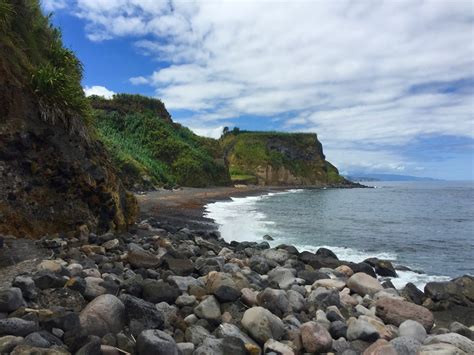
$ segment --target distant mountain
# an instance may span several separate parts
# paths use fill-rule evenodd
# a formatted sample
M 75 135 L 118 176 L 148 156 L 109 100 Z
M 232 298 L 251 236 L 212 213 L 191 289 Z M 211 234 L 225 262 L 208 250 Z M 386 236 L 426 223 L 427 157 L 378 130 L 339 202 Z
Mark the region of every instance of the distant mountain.
M 359 173 L 348 176 L 345 176 L 348 180 L 353 181 L 411 181 L 439 181 L 441 180 L 428 177 L 419 177 L 407 175 L 390 174 L 372 173 Z

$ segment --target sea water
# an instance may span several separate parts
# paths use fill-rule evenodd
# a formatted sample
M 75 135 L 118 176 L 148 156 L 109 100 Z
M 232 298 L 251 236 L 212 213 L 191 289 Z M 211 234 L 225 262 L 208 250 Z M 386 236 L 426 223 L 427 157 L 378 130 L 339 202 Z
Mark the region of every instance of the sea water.
M 467 274 L 474 274 L 474 182 L 465 182 L 428 181 L 424 182 L 371 182 L 372 189 L 298 189 L 257 196 L 234 198 L 229 201 L 219 201 L 206 206 L 206 215 L 217 223 L 225 241 L 262 241 L 264 235 L 268 234 L 274 238 L 270 245 L 291 244 L 301 250 L 315 251 L 320 247 L 330 248 L 342 260 L 358 262 L 370 257 L 390 260 L 396 265 L 406 266 L 415 271 L 398 271 L 399 277 L 391 279 L 397 288 L 401 288 L 408 282 L 412 282 L 422 289 L 428 281 L 440 281 Z

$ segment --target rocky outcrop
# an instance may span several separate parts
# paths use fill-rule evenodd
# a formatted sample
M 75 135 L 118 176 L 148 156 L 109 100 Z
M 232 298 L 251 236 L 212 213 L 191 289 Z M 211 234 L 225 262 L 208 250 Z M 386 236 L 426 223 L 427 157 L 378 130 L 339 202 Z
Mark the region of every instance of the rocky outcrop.
M 253 132 L 242 131 L 227 133 L 221 138 L 234 182 L 249 183 L 271 186 L 345 186 L 356 186 L 343 178 L 335 167 L 325 159 L 322 146 L 318 139 L 316 134 L 265 132 Z

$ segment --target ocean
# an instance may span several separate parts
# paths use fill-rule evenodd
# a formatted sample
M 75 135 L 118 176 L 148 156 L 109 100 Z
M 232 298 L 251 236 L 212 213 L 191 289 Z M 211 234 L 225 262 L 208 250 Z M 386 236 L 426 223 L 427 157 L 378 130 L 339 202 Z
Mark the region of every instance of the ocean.
M 301 250 L 315 251 L 320 247 L 326 247 L 335 252 L 339 259 L 358 262 L 370 257 L 391 260 L 394 265 L 404 265 L 415 271 L 398 271 L 399 277 L 391 280 L 397 288 L 401 288 L 408 282 L 412 282 L 422 289 L 427 282 L 446 280 L 466 274 L 474 275 L 474 182 L 428 181 L 424 182 L 376 182 L 364 183 L 376 188 L 370 189 L 297 189 L 258 196 L 232 198 L 231 201 L 220 201 L 206 205 L 206 215 L 217 223 L 222 236 L 226 241 L 264 241 L 263 236 L 267 234 L 274 238 L 270 245 L 291 244 Z

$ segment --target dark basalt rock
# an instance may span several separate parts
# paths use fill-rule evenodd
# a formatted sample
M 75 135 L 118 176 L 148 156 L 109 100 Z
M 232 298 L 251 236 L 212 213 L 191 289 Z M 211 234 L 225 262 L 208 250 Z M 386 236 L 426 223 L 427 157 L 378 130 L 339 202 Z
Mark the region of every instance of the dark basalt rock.
M 402 288 L 401 295 L 404 297 L 408 300 L 418 305 L 422 305 L 425 299 L 426 298 L 424 293 L 420 290 L 412 283 L 407 283 L 403 289 Z
M 316 252 L 315 254 L 318 256 L 325 258 L 331 258 L 339 260 L 335 253 L 330 250 L 326 248 L 319 248 Z
M 154 303 L 166 302 L 170 304 L 174 303 L 176 299 L 180 294 L 179 288 L 175 286 L 169 284 L 163 281 L 158 281 L 149 279 L 145 279 L 142 284 L 143 293 L 143 297 L 146 301 Z
M 312 284 L 316 281 L 322 279 L 329 279 L 330 277 L 326 274 L 322 272 L 318 271 L 314 271 L 302 270 L 297 273 L 298 278 L 300 278 L 304 279 L 307 284 Z
M 120 300 L 124 303 L 127 321 L 131 331 L 134 336 L 138 336 L 144 329 L 163 329 L 164 319 L 164 314 L 156 308 L 154 304 L 130 295 L 125 294 L 120 296 Z

